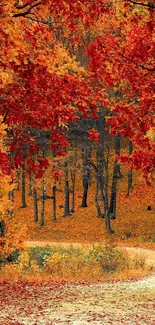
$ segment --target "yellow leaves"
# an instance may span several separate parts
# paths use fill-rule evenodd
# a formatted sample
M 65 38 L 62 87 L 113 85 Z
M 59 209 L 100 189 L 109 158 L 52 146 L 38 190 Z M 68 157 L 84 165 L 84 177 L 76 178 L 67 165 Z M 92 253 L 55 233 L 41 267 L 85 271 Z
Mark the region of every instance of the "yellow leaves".
M 155 127 L 151 127 L 153 128 L 149 128 L 151 129 L 148 131 L 146 135 L 147 135 L 147 138 L 148 136 L 150 140 L 155 141 Z
M 6 129 L 7 125 L 3 123 L 3 118 L 0 114 L 0 152 L 6 152 L 7 150 L 7 146 L 5 145 L 4 147 L 4 144 L 5 138 L 7 134 L 6 133 Z
M 8 191 L 11 190 L 9 185 L 10 177 L 8 176 L 2 176 L 1 174 L 0 181 L 0 218 L 5 218 L 5 216 L 7 209 L 9 205 L 8 195 Z M 5 132 L 6 125 L 2 123 L 4 117 L 0 116 L 0 152 L 5 152 L 5 149 L 3 145 L 3 142 L 6 135 L 6 130 Z
M 85 69 L 81 66 L 80 67 L 80 63 L 76 61 L 76 57 L 75 56 L 71 57 L 66 49 L 60 44 L 55 44 L 54 49 L 52 49 L 46 44 L 42 44 L 42 47 L 37 49 L 37 48 L 33 51 L 31 53 L 31 61 L 37 64 L 40 63 L 41 65 L 46 66 L 49 72 L 51 73 L 55 73 L 61 76 L 62 76 L 68 73 L 76 74 L 77 76 L 82 77 L 86 76 L 87 73 Z
M 55 47 L 52 60 L 51 65 L 49 63 L 48 67 L 49 71 L 55 72 L 59 75 L 63 75 L 67 73 L 76 73 L 76 75 L 82 75 L 82 76 L 86 75 L 86 70 L 78 64 L 80 63 L 76 61 L 76 57 L 70 57 L 69 54 L 66 49 L 59 45 L 55 46 Z
M 19 259 L 19 263 L 21 264 L 22 268 L 26 268 L 29 267 L 30 263 L 30 259 L 29 252 L 27 251 L 23 251 L 20 256 Z
M 5 87 L 13 82 L 13 72 L 10 70 L 6 70 L 8 71 L 1 70 L 0 73 L 0 88 L 1 88 Z
M 13 14 L 16 10 L 14 5 L 14 1 L 10 0 L 9 2 L 2 1 L 2 5 L 4 8 L 3 12 L 2 27 L 2 31 L 0 35 L 0 40 L 2 44 L 1 61 L 4 64 L 5 68 L 8 67 L 7 71 L 1 71 L 0 75 L 2 86 L 0 87 L 5 87 L 13 81 L 13 74 L 9 71 L 9 65 L 13 62 L 17 65 L 24 63 L 24 64 L 28 64 L 27 57 L 32 62 L 36 64 L 40 64 L 47 67 L 48 71 L 52 73 L 56 73 L 59 75 L 63 75 L 67 73 L 75 74 L 79 77 L 83 77 L 86 76 L 86 70 L 80 66 L 80 63 L 76 61 L 76 56 L 73 57 L 69 55 L 70 50 L 67 50 L 63 44 L 63 39 L 57 40 L 56 39 L 55 31 L 47 25 L 38 25 L 28 19 L 17 18 L 13 17 Z M 48 18 L 48 6 L 40 6 L 39 9 L 41 15 Z M 68 28 L 67 30 L 67 26 L 65 30 L 66 34 L 65 36 L 67 40 Z
M 3 151 L 3 144 L 4 138 L 6 135 L 6 131 L 5 130 L 6 126 L 3 122 L 3 116 L 0 115 L 0 150 Z

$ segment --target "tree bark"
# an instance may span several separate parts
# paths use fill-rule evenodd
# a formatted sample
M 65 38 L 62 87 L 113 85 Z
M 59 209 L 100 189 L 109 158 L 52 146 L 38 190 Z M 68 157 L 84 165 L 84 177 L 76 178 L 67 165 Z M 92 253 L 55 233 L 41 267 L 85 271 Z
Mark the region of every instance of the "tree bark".
M 115 152 L 116 155 L 120 156 L 121 146 L 120 135 L 116 135 L 114 138 L 114 142 Z M 120 164 L 117 164 L 117 178 L 121 178 L 123 176 L 120 169 Z
M 111 227 L 110 216 L 109 210 L 108 207 L 108 196 L 107 183 L 105 183 L 104 176 L 100 174 L 99 170 L 97 168 L 94 163 L 90 162 L 88 163 L 93 167 L 96 172 L 96 177 L 99 183 L 101 195 L 101 198 L 103 202 L 104 206 L 104 211 L 105 223 L 106 229 L 108 233 L 114 233 L 114 232 Z
M 30 173 L 29 176 L 29 196 L 32 196 L 33 195 L 32 184 L 33 180 L 32 173 Z
M 96 184 L 95 199 L 95 204 L 97 211 L 97 216 L 99 217 L 103 216 L 102 215 L 99 203 L 98 204 L 98 199 L 99 185 L 99 181 L 100 180 L 96 179 Z
M 130 194 L 130 191 L 132 187 L 133 178 L 132 167 L 128 172 L 128 181 L 127 196 L 131 195 Z M 129 156 L 132 154 L 133 150 L 133 145 L 131 141 L 129 141 Z
M 108 195 L 107 188 L 105 187 L 103 187 L 103 183 L 101 178 L 100 182 L 100 186 L 102 199 L 104 203 L 104 211 L 105 223 L 106 229 L 108 233 L 114 233 L 114 232 L 111 227 L 111 220 L 109 211 L 108 206 Z
M 116 219 L 116 201 L 117 185 L 117 177 L 119 176 L 116 176 L 120 173 L 119 164 L 118 166 L 117 161 L 114 162 L 113 177 L 112 181 L 111 194 L 110 203 L 109 212 L 111 216 L 111 219 Z
M 37 191 L 35 187 L 33 190 L 33 195 L 34 209 L 34 222 L 38 222 L 38 208 L 37 195 Z
M 21 171 L 19 167 L 16 171 L 16 178 L 17 186 L 16 190 L 19 191 L 20 189 L 20 177 Z
M 44 226 L 45 222 L 44 221 L 45 204 L 46 194 L 46 188 L 44 180 L 43 179 L 42 186 L 42 197 L 41 206 L 41 210 L 40 225 L 41 227 Z
M 69 183 L 68 174 L 68 163 L 66 159 L 65 166 L 65 201 L 64 214 L 65 218 L 66 216 L 70 216 L 70 199 L 69 201 L 70 197 Z
M 71 175 L 72 187 L 72 203 L 71 212 L 74 213 L 75 211 L 75 171 L 71 171 Z
M 88 179 L 86 176 L 83 180 L 83 194 L 81 207 L 85 208 L 86 206 L 87 208 L 87 204 L 88 190 Z
M 25 208 L 27 206 L 26 203 L 26 184 L 25 169 L 25 162 L 23 162 L 22 171 L 22 206 L 20 207 Z
M 53 221 L 54 221 L 58 220 L 56 218 L 56 191 L 57 189 L 55 184 L 52 189 L 53 195 L 52 193 L 53 201 Z
M 0 227 L 1 233 L 0 237 L 5 237 L 5 227 L 6 229 L 5 225 L 5 221 L 3 220 L 1 220 L 0 223 Z

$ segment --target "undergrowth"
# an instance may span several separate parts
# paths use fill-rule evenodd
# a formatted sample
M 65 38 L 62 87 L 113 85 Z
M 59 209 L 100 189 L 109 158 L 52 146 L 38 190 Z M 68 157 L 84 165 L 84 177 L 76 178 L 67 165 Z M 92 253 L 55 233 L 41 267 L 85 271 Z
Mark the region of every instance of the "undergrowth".
M 37 278 L 73 280 L 86 280 L 91 281 L 111 279 L 123 279 L 146 274 L 148 271 L 145 260 L 142 256 L 135 256 L 134 258 L 110 245 L 95 245 L 90 248 L 73 247 L 72 245 L 67 248 L 60 246 L 33 247 L 35 248 L 22 249 L 19 254 L 19 251 L 14 252 L 12 260 L 7 260 L 4 256 L 1 260 L 1 265 L 0 276 L 4 279 L 26 279 Z

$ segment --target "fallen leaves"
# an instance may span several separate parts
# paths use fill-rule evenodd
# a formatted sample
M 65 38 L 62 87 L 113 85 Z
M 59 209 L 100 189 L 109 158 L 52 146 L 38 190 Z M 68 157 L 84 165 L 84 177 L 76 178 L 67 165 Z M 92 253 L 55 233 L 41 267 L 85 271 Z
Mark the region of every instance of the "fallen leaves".
M 75 324 L 101 324 L 107 325 L 112 324 L 143 325 L 147 323 L 154 325 L 155 318 L 153 309 L 155 292 L 154 283 L 154 278 L 146 279 L 130 282 L 102 283 L 87 285 L 87 283 L 74 283 L 70 284 L 66 282 L 59 283 L 53 282 L 43 282 L 38 283 L 30 282 L 21 282 L 11 283 L 10 281 L 0 282 L 0 291 L 1 311 L 0 322 L 4 325 L 36 325 Z M 152 282 L 152 287 L 148 288 Z

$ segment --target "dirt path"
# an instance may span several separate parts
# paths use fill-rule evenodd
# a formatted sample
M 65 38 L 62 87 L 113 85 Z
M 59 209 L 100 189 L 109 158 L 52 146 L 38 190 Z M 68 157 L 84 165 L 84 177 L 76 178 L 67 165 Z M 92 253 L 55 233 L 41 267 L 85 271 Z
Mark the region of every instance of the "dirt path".
M 49 282 L 40 284 L 34 283 L 26 283 L 22 284 L 14 283 L 9 284 L 5 283 L 0 283 L 0 325 L 68 325 L 110 325 L 155 325 L 155 275 L 154 275 L 135 281 L 129 281 L 109 282 L 93 284 L 71 284 L 55 285 Z M 155 266 L 155 251 L 139 248 L 131 247 L 121 248 L 124 249 L 132 254 L 145 256 L 149 265 Z M 58 245 L 69 247 L 71 243 L 62 243 L 40 242 L 26 242 L 26 246 L 35 246 Z M 74 246 L 81 246 L 81 244 L 75 243 Z
M 155 276 L 154 276 L 137 281 L 126 281 L 114 283 L 110 282 L 87 285 L 83 284 L 79 285 L 67 284 L 54 287 L 54 284 L 50 283 L 41 284 L 41 285 L 27 283 L 23 286 L 20 284 L 0 284 L 0 324 L 3 325 L 64 325 L 70 324 L 71 325 L 107 325 L 111 324 L 116 325 L 155 325 Z

